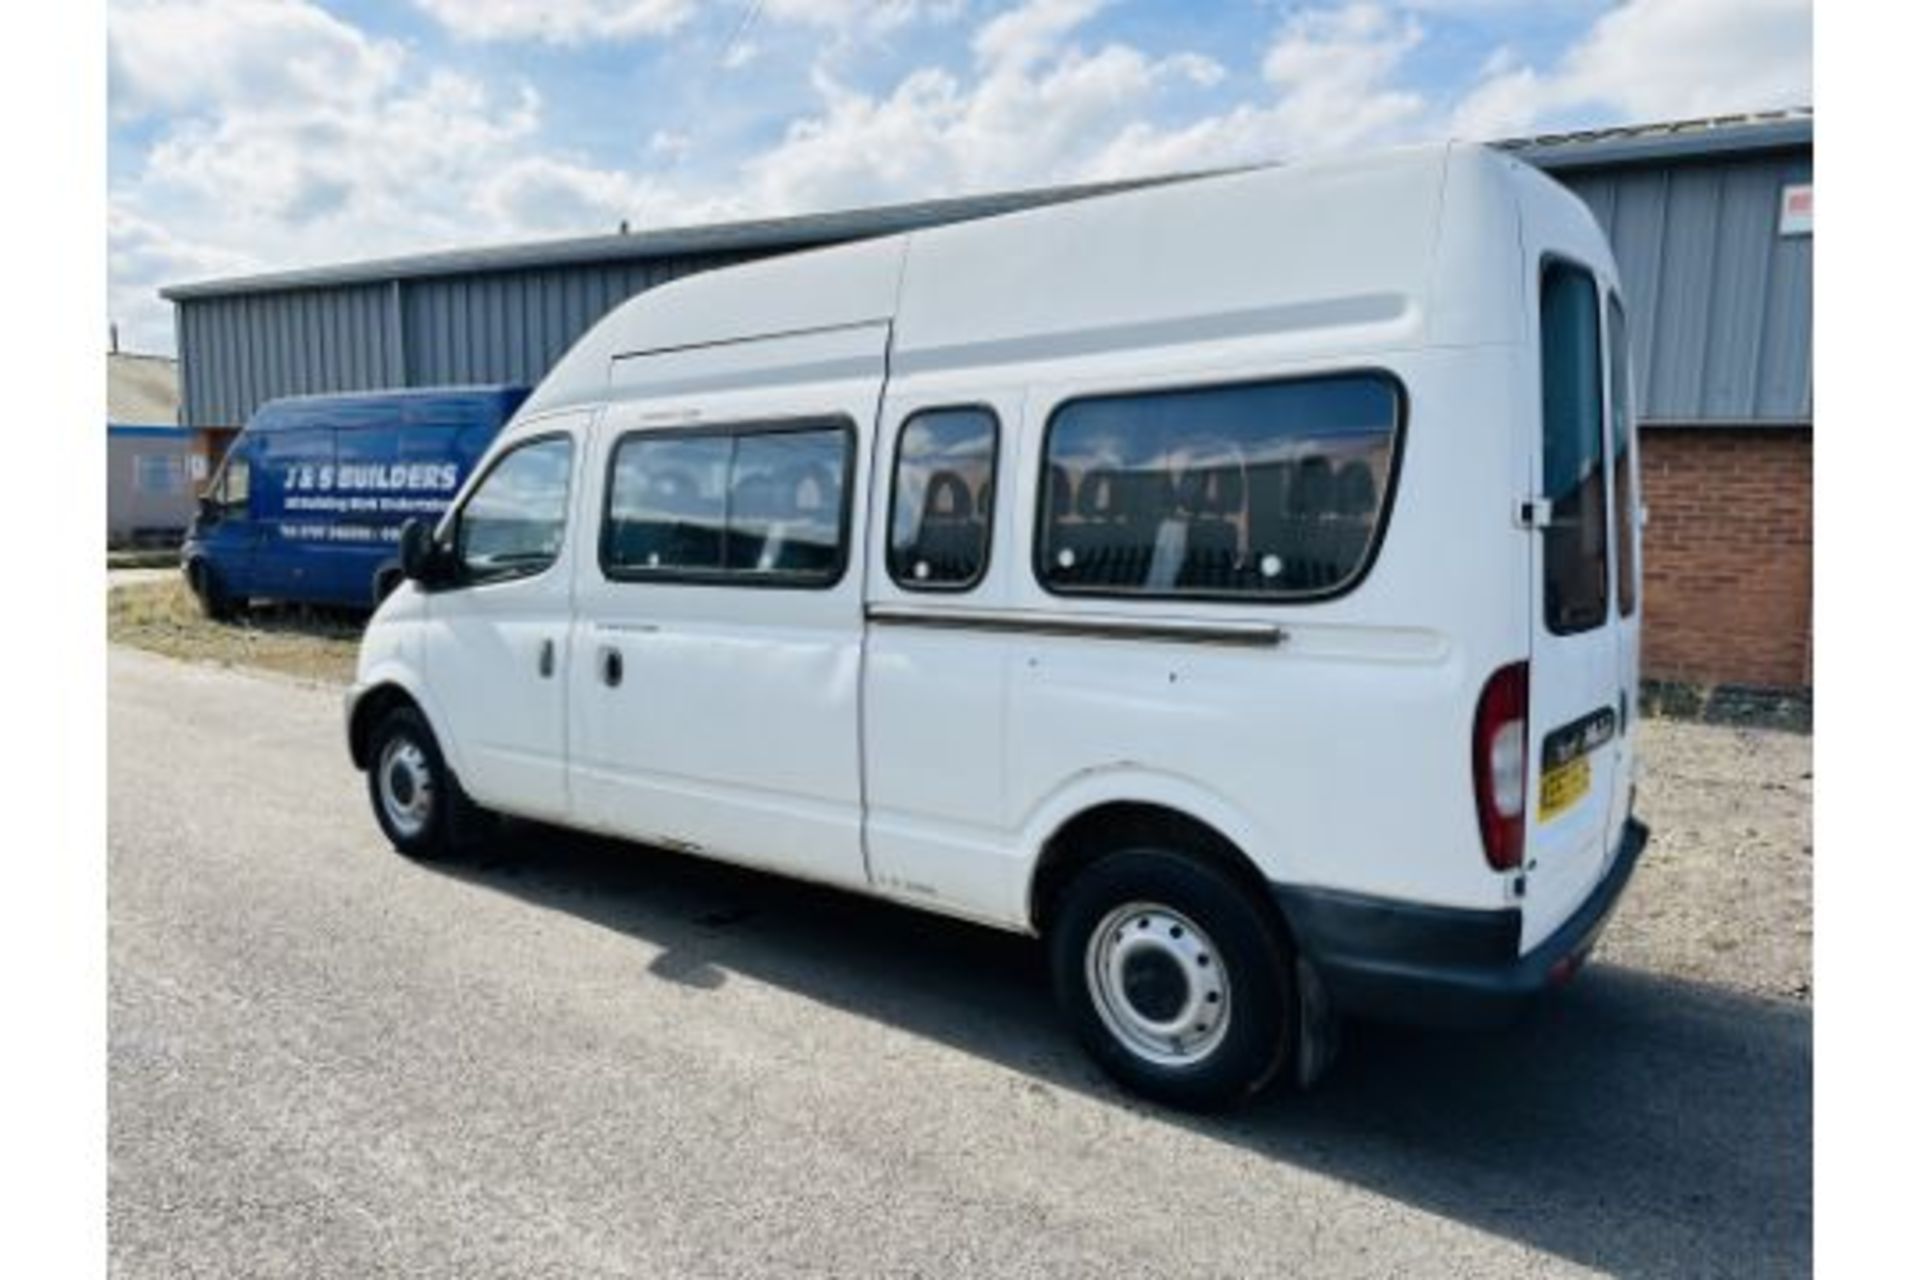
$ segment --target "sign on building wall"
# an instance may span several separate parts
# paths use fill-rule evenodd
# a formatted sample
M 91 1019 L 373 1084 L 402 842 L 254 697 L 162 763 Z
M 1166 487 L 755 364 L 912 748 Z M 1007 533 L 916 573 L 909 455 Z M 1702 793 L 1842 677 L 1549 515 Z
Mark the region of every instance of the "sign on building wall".
M 1782 190 L 1779 223 L 1779 235 L 1784 236 L 1811 235 L 1813 230 L 1813 184 L 1788 184 Z

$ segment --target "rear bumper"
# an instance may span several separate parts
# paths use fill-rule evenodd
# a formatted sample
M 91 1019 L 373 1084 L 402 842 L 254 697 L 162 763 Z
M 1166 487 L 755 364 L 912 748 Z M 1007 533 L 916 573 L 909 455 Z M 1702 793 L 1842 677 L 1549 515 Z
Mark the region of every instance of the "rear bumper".
M 1648 827 L 1630 819 L 1607 872 L 1586 899 L 1554 933 L 1526 955 L 1518 955 L 1522 912 L 1517 908 L 1482 910 L 1434 907 L 1332 890 L 1277 886 L 1273 890 L 1300 949 L 1316 967 L 1333 1009 L 1348 1016 L 1436 1026 L 1491 1026 L 1513 1020 L 1543 991 L 1568 981 L 1592 949 L 1632 875 L 1648 838 Z

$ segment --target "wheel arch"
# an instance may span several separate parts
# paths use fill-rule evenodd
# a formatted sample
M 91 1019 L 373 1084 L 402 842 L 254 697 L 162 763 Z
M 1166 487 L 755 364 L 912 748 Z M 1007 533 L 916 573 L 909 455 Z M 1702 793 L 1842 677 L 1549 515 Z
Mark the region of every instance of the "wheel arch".
M 1284 928 L 1286 922 L 1273 901 L 1270 877 L 1248 851 L 1251 829 L 1218 813 L 1201 812 L 1202 807 L 1162 798 L 1109 797 L 1077 806 L 1055 823 L 1039 848 L 1028 883 L 1027 920 L 1033 932 L 1044 935 L 1058 908 L 1061 892 L 1077 873 L 1109 851 L 1148 842 L 1177 850 L 1223 873 Z
M 356 767 L 364 771 L 369 765 L 370 741 L 376 726 L 396 708 L 412 707 L 432 724 L 431 718 L 418 699 L 405 686 L 393 681 L 386 681 L 368 687 L 355 698 L 348 719 L 348 742 L 351 759 Z
M 449 770 L 460 780 L 466 776 L 459 746 L 443 728 L 445 722 L 432 700 L 410 677 L 410 672 L 404 666 L 383 664 L 358 685 L 352 694 L 347 719 L 347 733 L 350 756 L 357 768 L 366 769 L 368 743 L 374 729 L 385 715 L 397 706 L 410 705 L 426 720 Z

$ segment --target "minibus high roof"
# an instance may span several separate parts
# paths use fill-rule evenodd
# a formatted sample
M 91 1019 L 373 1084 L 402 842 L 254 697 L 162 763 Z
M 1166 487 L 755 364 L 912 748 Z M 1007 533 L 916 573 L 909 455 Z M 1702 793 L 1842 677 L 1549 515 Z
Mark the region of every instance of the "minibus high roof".
M 1302 355 L 1522 340 L 1519 222 L 1523 203 L 1547 199 L 1585 205 L 1519 160 L 1475 143 L 1441 143 L 1204 176 L 776 258 L 684 277 L 628 300 L 582 337 L 530 397 L 526 413 L 608 398 L 610 363 L 615 357 L 887 321 L 893 325 L 891 368 L 895 373 L 1040 360 L 1162 343 L 1283 335 Z M 610 394 L 646 394 L 643 382 Z

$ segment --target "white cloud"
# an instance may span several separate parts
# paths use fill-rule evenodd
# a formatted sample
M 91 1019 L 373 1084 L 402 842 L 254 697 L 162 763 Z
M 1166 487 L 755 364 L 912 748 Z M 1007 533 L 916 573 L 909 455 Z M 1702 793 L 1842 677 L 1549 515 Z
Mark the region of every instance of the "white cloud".
M 119 201 L 110 201 L 107 214 L 108 317 L 119 323 L 125 349 L 167 354 L 173 352 L 171 308 L 156 295 L 154 283 L 207 277 L 245 270 L 255 264 L 248 254 L 181 237 L 162 224 L 143 217 Z
M 692 147 L 693 141 L 690 135 L 683 131 L 656 129 L 651 135 L 648 142 L 648 150 L 653 153 L 677 159 L 684 156 Z
M 939 67 L 915 70 L 882 95 L 862 92 L 816 68 L 815 85 L 825 109 L 791 124 L 779 144 L 744 164 L 742 194 L 749 207 L 768 210 L 803 209 L 1067 180 L 1083 174 L 1095 162 L 1103 143 L 1148 108 L 1155 94 L 1170 81 L 1213 83 L 1223 72 L 1213 61 L 1185 52 L 1157 59 L 1119 42 L 1088 51 L 1074 40 L 1077 30 L 1100 9 L 1099 0 L 1032 0 L 987 22 L 975 35 L 976 74 L 967 77 Z
M 786 213 L 992 189 L 1236 164 L 1440 133 L 1447 125 L 1476 135 L 1516 132 L 1581 109 L 1608 120 L 1717 112 L 1807 99 L 1807 0 L 1624 0 L 1550 63 L 1530 65 L 1506 47 L 1488 50 L 1469 94 L 1414 89 L 1426 30 L 1463 6 L 1483 10 L 1515 0 L 1335 0 L 1289 9 L 1234 68 L 1189 49 L 1148 50 L 1094 33 L 1108 0 L 1029 0 L 977 17 L 947 63 L 921 66 L 878 85 L 860 75 L 867 55 L 908 22 L 951 21 L 964 11 L 958 0 L 764 0 L 756 35 L 739 46 L 810 43 L 808 101 L 773 141 L 743 155 L 716 155 L 701 114 L 636 122 L 631 163 L 597 162 L 554 144 L 541 98 L 529 87 L 446 70 L 418 46 L 375 37 L 307 0 L 114 0 L 109 28 L 112 114 L 142 150 L 117 163 L 110 198 L 111 309 L 140 344 L 164 341 L 168 316 L 152 291 L 165 282 L 511 239 Z M 627 30 L 638 35 L 689 22 L 695 0 L 517 5 L 501 0 L 415 0 L 472 38 L 562 41 Z M 765 119 L 760 75 L 726 79 L 727 107 L 743 120 Z
M 1810 0 L 1628 0 L 1605 14 L 1551 67 L 1545 70 L 1525 65 L 1496 67 L 1462 102 L 1452 118 L 1455 131 L 1467 137 L 1486 137 L 1521 132 L 1573 114 L 1598 122 L 1673 119 L 1806 104 L 1812 101 L 1811 71 L 1812 13 Z
M 1026 2 L 998 15 L 980 28 L 973 39 L 973 50 L 983 64 L 1012 71 L 1024 70 L 1054 52 L 1067 36 L 1106 6 L 1107 0 L 1026 0 Z
M 794 209 L 1239 163 L 1388 136 L 1424 110 L 1420 97 L 1394 88 L 1393 76 L 1422 35 L 1417 25 L 1373 3 L 1296 12 L 1277 32 L 1262 65 L 1272 97 L 1171 128 L 1151 123 L 1156 94 L 1175 81 L 1210 89 L 1224 81 L 1227 71 L 1212 59 L 1184 50 L 1157 58 L 1117 41 L 1089 50 L 1077 39 L 1105 0 L 1030 0 L 983 23 L 971 41 L 977 69 L 971 79 L 937 67 L 911 72 L 886 94 L 864 94 L 824 75 L 816 76 L 825 110 L 791 125 L 780 144 L 744 165 L 744 197 L 753 208 Z
M 153 126 L 155 139 L 109 190 L 116 220 L 110 226 L 111 305 L 137 341 L 164 340 L 164 309 L 151 295 L 160 286 L 214 273 L 335 261 L 438 244 L 470 243 L 520 232 L 514 210 L 542 208 L 538 200 L 480 199 L 534 143 L 541 103 L 529 88 L 499 92 L 472 78 L 422 64 L 397 43 L 375 40 L 303 0 L 148 0 L 115 7 L 109 29 L 112 111 L 123 122 Z M 587 184 L 574 208 L 604 206 L 619 198 L 604 185 Z
M 578 230 L 590 227 L 606 230 L 645 196 L 645 183 L 624 174 L 569 163 L 542 156 L 529 156 L 513 161 L 482 181 L 476 191 L 476 204 L 497 224 L 530 230 Z
M 900 28 L 920 20 L 950 21 L 966 11 L 965 0 L 762 0 L 759 20 L 843 31 L 860 28 L 884 31 Z
M 695 0 L 413 0 L 416 5 L 457 38 L 479 41 L 540 41 L 564 46 L 595 40 L 617 40 L 668 35 L 680 29 L 696 12 Z
M 174 129 L 149 151 L 140 183 L 156 195 L 219 210 L 222 219 L 268 223 L 294 235 L 346 219 L 372 226 L 391 213 L 400 227 L 445 208 L 446 196 L 532 135 L 538 116 L 538 102 L 527 89 L 517 100 L 501 103 L 476 81 L 449 72 L 433 72 L 421 84 L 383 88 L 359 100 L 306 111 L 229 109 Z
M 837 76 L 831 49 L 815 56 L 811 84 L 819 107 L 791 122 L 777 142 L 727 168 L 697 168 L 697 138 L 663 128 L 641 145 L 658 163 L 653 175 L 591 163 L 543 145 L 541 101 L 528 89 L 502 90 L 432 65 L 398 43 L 376 40 L 303 0 L 148 0 L 117 12 L 112 35 L 116 110 L 164 124 L 135 175 L 116 185 L 118 206 L 139 211 L 150 231 L 192 225 L 195 243 L 118 259 L 116 308 L 135 293 L 211 270 L 281 267 L 488 240 L 761 215 L 1270 157 L 1296 147 L 1387 130 L 1419 104 L 1388 83 L 1419 30 L 1369 4 L 1305 11 L 1281 25 L 1262 65 L 1271 98 L 1170 129 L 1149 124 L 1157 96 L 1176 85 L 1208 91 L 1227 80 L 1226 67 L 1191 50 L 1154 57 L 1125 42 L 1086 45 L 1083 34 L 1105 0 L 1028 0 L 983 21 L 972 34 L 970 68 L 921 67 L 876 93 Z M 857 39 L 895 22 L 954 15 L 952 0 L 884 0 L 878 7 L 834 0 L 766 0 L 766 19 L 836 30 L 836 38 Z M 466 8 L 470 32 L 509 30 L 507 6 L 492 2 Z M 188 89 L 163 72 L 203 41 L 213 50 Z M 585 6 L 556 7 L 539 39 L 576 28 Z M 197 244 L 236 245 L 235 255 L 215 263 Z
M 1398 84 L 1404 61 L 1425 37 L 1418 23 L 1377 3 L 1351 3 L 1340 7 L 1296 11 L 1282 25 L 1261 61 L 1262 75 L 1273 96 L 1264 101 L 1242 103 L 1182 126 L 1169 127 L 1138 119 L 1125 123 L 1087 168 L 1090 176 L 1107 177 L 1254 163 L 1327 150 L 1395 140 L 1417 126 L 1428 114 L 1425 99 Z
M 395 42 L 375 40 L 314 5 L 283 0 L 116 0 L 109 10 L 109 72 L 118 116 L 160 111 L 176 112 L 217 105 L 263 109 L 354 101 L 380 89 L 394 78 L 405 53 Z
M 1191 83 L 1202 88 L 1211 88 L 1221 83 L 1227 76 L 1227 69 L 1215 60 L 1200 54 L 1183 52 L 1174 54 L 1164 60 L 1163 65 L 1185 78 Z
M 1318 138 L 1319 145 L 1339 146 L 1383 132 L 1418 115 L 1425 105 L 1419 95 L 1393 87 L 1392 79 L 1404 58 L 1424 37 L 1419 25 L 1375 3 L 1355 3 L 1336 9 L 1301 12 L 1292 17 L 1263 61 L 1264 78 L 1281 96 L 1274 109 L 1274 122 L 1283 132 L 1275 139 L 1299 148 Z
M 592 41 L 622 41 L 672 36 L 703 14 L 698 0 L 411 0 L 415 5 L 457 38 L 476 41 L 539 42 L 557 45 L 577 45 Z M 858 31 L 887 32 L 925 18 L 948 20 L 964 10 L 964 0 L 758 0 L 734 0 L 716 20 L 716 29 L 742 28 L 750 17 L 753 23 L 786 24 L 845 34 Z M 708 14 L 722 6 L 708 5 Z

